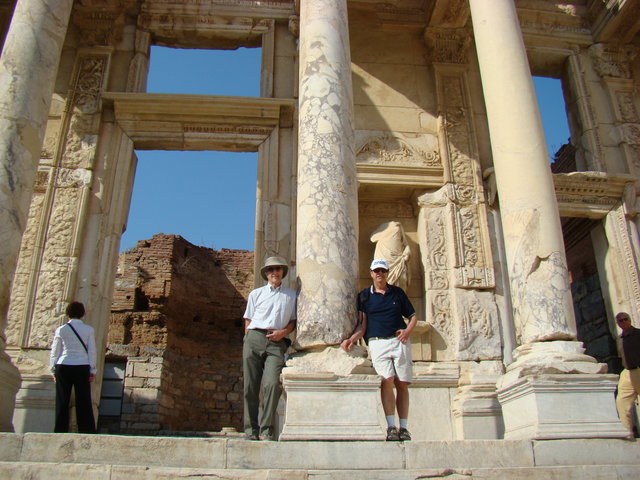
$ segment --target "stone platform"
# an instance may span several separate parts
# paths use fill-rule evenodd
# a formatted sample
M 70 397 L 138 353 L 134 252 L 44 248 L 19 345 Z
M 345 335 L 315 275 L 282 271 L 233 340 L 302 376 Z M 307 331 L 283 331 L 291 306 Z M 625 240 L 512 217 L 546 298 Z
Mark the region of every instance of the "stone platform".
M 0 437 L 0 477 L 4 480 L 52 480 L 89 478 L 93 480 L 150 480 L 183 478 L 268 479 L 334 479 L 369 480 L 433 478 L 460 479 L 543 479 L 548 480 L 623 479 L 640 478 L 640 441 L 595 439 L 547 440 L 541 441 L 517 440 L 427 441 L 399 443 L 375 442 L 252 442 L 238 439 L 154 437 L 34 433 L 20 434 L 2 433 Z

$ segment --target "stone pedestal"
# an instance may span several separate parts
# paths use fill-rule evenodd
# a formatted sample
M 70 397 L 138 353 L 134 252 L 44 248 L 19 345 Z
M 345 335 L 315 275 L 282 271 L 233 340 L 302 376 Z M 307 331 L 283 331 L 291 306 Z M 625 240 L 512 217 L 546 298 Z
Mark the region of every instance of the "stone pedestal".
M 17 433 L 34 432 L 43 432 L 48 433 L 53 432 L 55 416 L 55 384 L 51 375 L 31 375 L 23 374 L 21 388 L 16 398 L 15 409 L 13 417 L 13 425 Z
M 385 431 L 379 421 L 378 412 L 380 405 L 380 377 L 376 375 L 351 375 L 344 377 L 331 374 L 310 374 L 283 375 L 283 384 L 287 400 L 286 416 L 283 429 L 279 441 L 313 440 L 350 441 L 381 441 L 386 438 Z
M 580 342 L 556 341 L 527 344 L 517 348 L 514 352 L 514 361 L 497 383 L 498 399 L 502 408 L 505 427 L 505 439 L 614 438 L 623 438 L 628 434 L 617 417 L 614 395 L 618 376 L 605 374 L 606 364 L 597 363 L 595 359 L 586 355 Z
M 617 382 L 618 375 L 556 374 L 524 376 L 498 390 L 498 396 L 502 409 L 505 422 L 505 439 L 535 439 L 539 440 L 567 438 L 623 438 L 628 434 L 617 417 L 614 399 L 614 393 Z
M 460 387 L 456 396 L 453 400 L 452 409 L 454 420 L 456 439 L 460 440 L 479 439 L 499 439 L 504 437 L 504 424 L 502 410 L 496 394 L 496 387 L 497 375 L 475 375 L 469 384 Z

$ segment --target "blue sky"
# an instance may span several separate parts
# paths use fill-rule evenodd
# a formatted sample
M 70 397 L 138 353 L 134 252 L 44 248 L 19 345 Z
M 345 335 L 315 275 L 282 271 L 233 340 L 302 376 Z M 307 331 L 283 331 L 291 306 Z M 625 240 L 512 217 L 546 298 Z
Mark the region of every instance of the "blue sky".
M 254 250 L 255 196 L 257 169 L 257 153 L 146 151 L 137 151 L 138 162 L 127 228 L 121 239 L 121 252 L 136 246 L 137 241 L 151 238 L 155 233 L 178 234 L 194 244 L 216 249 L 224 248 Z M 233 51 L 179 50 L 152 46 L 151 63 L 147 91 L 157 93 L 172 93 L 220 95 L 259 96 L 260 66 L 261 50 L 243 48 Z M 550 157 L 569 137 L 560 80 L 535 77 L 534 82 L 538 96 Z

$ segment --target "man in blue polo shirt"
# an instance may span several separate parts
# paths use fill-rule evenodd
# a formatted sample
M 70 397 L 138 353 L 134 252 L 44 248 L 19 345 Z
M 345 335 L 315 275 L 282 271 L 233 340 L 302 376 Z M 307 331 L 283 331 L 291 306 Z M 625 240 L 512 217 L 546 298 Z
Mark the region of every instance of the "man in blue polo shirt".
M 404 291 L 399 287 L 386 283 L 389 271 L 387 262 L 382 259 L 375 259 L 370 266 L 370 273 L 373 284 L 358 295 L 358 323 L 352 335 L 341 343 L 342 348 L 347 352 L 363 335 L 367 339 L 374 368 L 382 378 L 381 387 L 381 399 L 387 422 L 387 441 L 412 440 L 407 427 L 409 405 L 409 385 L 412 380 L 412 370 L 411 347 L 409 338 L 418 320 L 415 310 Z M 397 408 L 400 424 L 399 430 L 395 424 L 395 412 Z M 404 318 L 410 321 L 406 324 Z M 394 385 L 396 390 L 396 395 L 394 395 Z

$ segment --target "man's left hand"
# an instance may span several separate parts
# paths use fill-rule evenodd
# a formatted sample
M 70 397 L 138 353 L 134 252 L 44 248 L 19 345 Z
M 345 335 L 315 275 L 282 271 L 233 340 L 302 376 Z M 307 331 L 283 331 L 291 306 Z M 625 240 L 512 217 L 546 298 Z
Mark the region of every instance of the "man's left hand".
M 396 331 L 397 338 L 398 338 L 401 343 L 405 344 L 409 338 L 410 336 L 410 331 L 409 333 L 407 329 L 401 329 Z
M 267 339 L 273 342 L 278 342 L 282 340 L 286 335 L 286 330 L 284 329 L 282 330 L 269 330 L 266 336 Z

